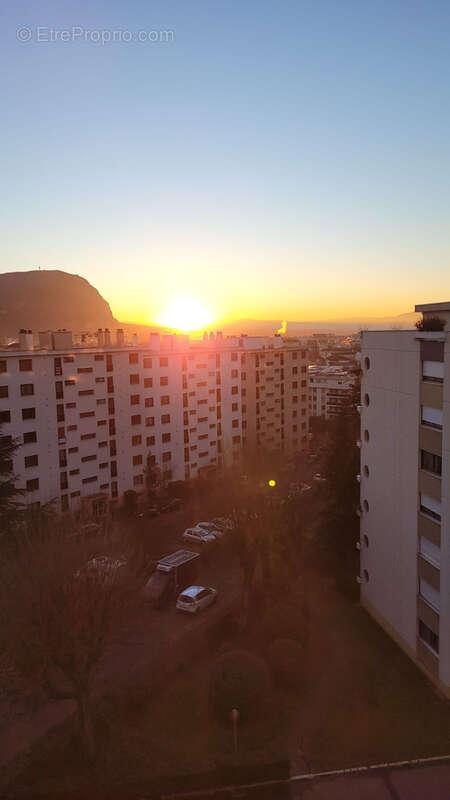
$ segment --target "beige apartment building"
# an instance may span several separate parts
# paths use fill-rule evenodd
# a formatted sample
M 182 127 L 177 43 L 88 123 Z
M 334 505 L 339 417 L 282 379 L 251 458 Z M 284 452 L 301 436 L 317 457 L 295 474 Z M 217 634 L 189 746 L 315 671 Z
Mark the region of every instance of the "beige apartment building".
M 438 316 L 446 322 L 444 331 L 366 331 L 362 332 L 361 442 L 361 530 L 360 541 L 361 569 L 359 578 L 362 604 L 415 662 L 421 667 L 446 695 L 450 693 L 450 302 L 415 306 L 425 319 Z
M 292 454 L 307 448 L 308 420 L 306 350 L 297 342 L 284 342 L 281 337 L 227 337 L 211 334 L 198 343 L 185 336 L 151 334 L 148 345 L 126 344 L 121 330 L 112 344 L 110 331 L 99 331 L 94 342 L 74 344 L 70 331 L 46 332 L 37 336 L 23 331 L 16 346 L 0 351 L 0 414 L 1 434 L 16 437 L 20 445 L 14 464 L 19 487 L 25 489 L 24 502 L 42 504 L 54 500 L 62 512 L 86 511 L 87 516 L 95 507 L 120 501 L 125 491 L 145 492 L 147 468 L 158 467 L 167 481 L 186 480 L 239 461 L 245 447 L 284 450 Z

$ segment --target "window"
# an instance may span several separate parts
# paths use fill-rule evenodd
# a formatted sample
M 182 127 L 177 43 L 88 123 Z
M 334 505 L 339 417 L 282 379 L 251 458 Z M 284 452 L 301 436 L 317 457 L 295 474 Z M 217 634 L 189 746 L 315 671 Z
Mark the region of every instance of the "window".
M 169 381 L 167 376 L 164 376 L 160 377 L 160 386 L 167 386 Z
M 24 444 L 33 443 L 37 441 L 37 435 L 36 431 L 34 431 L 25 433 L 24 432 L 23 441 Z
M 56 381 L 55 384 L 55 389 L 56 399 L 63 399 L 64 396 L 63 383 L 62 381 Z M 34 394 L 34 390 L 32 393 Z
M 169 424 L 170 422 L 170 414 L 166 414 L 161 416 L 161 423 L 164 424 Z
M 144 387 L 147 388 L 152 388 L 153 384 L 153 380 L 151 377 L 148 377 L 144 378 Z
M 29 383 L 31 384 L 21 384 L 20 389 L 21 396 L 27 396 L 34 395 L 34 384 Z
M 234 419 L 233 421 L 232 419 L 232 428 L 238 428 L 239 426 L 239 421 L 238 419 Z
M 59 453 L 59 466 L 62 468 L 67 466 L 67 455 L 66 450 L 60 450 Z
M 129 381 L 131 385 L 135 385 L 139 384 L 140 380 L 139 374 L 130 374 L 129 379 Z
M 8 396 L 8 386 L 4 385 L 6 386 L 0 386 L 0 398 L 7 398 Z
M 241 437 L 239 436 L 233 436 L 232 439 L 232 444 L 239 444 L 241 440 Z
M 87 418 L 96 416 L 95 415 L 95 411 L 90 411 L 88 412 L 84 412 L 80 413 L 80 419 L 83 418 Z
M 155 406 L 154 405 L 154 401 L 153 397 L 148 397 L 150 398 L 145 398 L 145 406 L 146 408 Z
M 28 492 L 37 491 L 39 488 L 39 480 L 40 479 L 36 478 L 35 479 L 27 480 L 26 485 L 26 489 Z
M 145 420 L 145 424 L 147 427 L 151 427 L 155 425 L 154 417 L 146 417 Z
M 232 386 L 231 390 L 231 394 L 234 395 L 238 394 L 238 386 Z
M 22 411 L 22 419 L 24 420 L 35 419 L 36 417 L 36 412 L 35 408 L 23 408 Z
M 95 380 L 96 383 L 103 383 L 105 382 L 105 378 L 103 377 L 96 377 Z
M 168 358 L 166 357 L 161 357 L 160 360 L 160 367 L 167 367 L 168 365 Z
M 32 359 L 20 359 L 19 362 L 19 369 L 21 372 L 28 371 L 32 371 Z
M 141 415 L 133 415 L 131 418 L 131 425 L 137 425 L 141 424 Z
M 434 565 L 438 567 L 440 566 L 440 547 L 429 540 L 428 538 L 421 536 L 420 539 L 420 553 L 426 560 L 430 562 Z
M 141 444 L 142 442 L 142 436 L 140 435 L 136 435 L 132 436 L 132 446 L 136 446 Z
M 11 412 L 8 410 L 4 411 L 0 411 L 0 423 L 9 423 L 11 420 Z
M 233 369 L 232 371 L 231 369 L 231 378 L 238 378 L 238 371 L 237 369 Z
M 90 455 L 82 457 L 81 460 L 82 463 L 89 462 L 97 459 L 97 455 L 93 454 L 95 455 Z
M 76 382 L 75 379 L 68 379 L 64 381 L 64 384 L 67 386 L 75 385 Z
M 7 371 L 7 364 L 6 360 L 2 359 L 1 361 L 0 359 L 0 373 L 6 373 Z
M 114 391 L 114 380 L 112 376 L 108 376 L 107 379 L 107 389 L 108 393 L 113 393 Z
M 166 433 L 162 434 L 162 441 L 163 443 L 167 443 L 171 441 L 171 434 L 169 433 Z
M 430 361 L 424 360 L 422 363 L 422 376 L 424 381 L 432 381 L 442 383 L 444 378 L 444 361 Z
M 35 467 L 38 466 L 38 455 L 34 455 L 30 456 L 26 456 L 24 460 L 25 466 L 25 468 Z
M 441 502 L 423 493 L 421 493 L 420 498 L 420 511 L 426 516 L 439 522 L 441 521 Z
M 74 356 L 72 355 L 68 356 L 65 356 L 63 359 L 64 362 L 67 363 L 73 363 L 74 361 Z
M 137 364 L 139 360 L 139 354 L 137 353 L 129 353 L 129 364 Z
M 136 405 L 140 403 L 140 395 L 131 395 L 130 398 L 130 404 L 132 405 Z
M 94 361 L 104 361 L 104 355 L 102 354 L 98 354 L 94 356 Z
M 87 390 L 80 390 L 78 393 L 79 396 L 87 396 L 95 394 L 93 389 L 89 389 Z
M 440 595 L 439 591 L 432 586 L 425 580 L 421 577 L 419 580 L 419 590 L 420 594 L 425 601 L 435 610 L 439 613 L 440 605 Z
M 162 456 L 162 460 L 163 462 L 167 462 L 171 461 L 171 452 L 163 452 Z
M 78 452 L 78 447 L 72 447 L 68 449 L 69 454 L 76 453 Z
M 144 368 L 152 368 L 152 358 L 150 357 L 144 357 L 143 360 L 143 364 Z
M 82 479 L 82 483 L 85 484 L 96 482 L 98 480 L 97 476 L 94 476 L 90 477 Z
M 143 475 L 135 475 L 133 479 L 133 484 L 136 485 L 142 485 L 144 481 Z
M 165 405 L 170 404 L 170 396 L 161 396 L 161 405 Z
M 442 429 L 443 419 L 443 410 L 430 407 L 426 406 L 422 406 L 421 421 L 423 425 L 437 429 Z
M 100 398 L 96 400 L 96 405 L 105 405 L 106 403 L 106 399 L 104 398 Z
M 421 620 L 419 620 L 418 631 L 420 639 L 437 654 L 439 653 L 439 636 L 433 631 Z
M 137 456 L 133 456 L 133 461 L 132 459 L 133 466 L 139 465 L 143 463 L 143 459 L 142 455 L 135 455 Z
M 146 445 L 149 446 L 154 446 L 155 444 L 155 436 L 148 436 L 146 439 Z
M 91 367 L 81 367 L 77 369 L 77 373 L 80 374 L 84 374 L 91 373 L 93 372 L 93 368 Z
M 102 427 L 100 426 L 105 426 L 107 423 L 107 421 L 105 420 L 98 420 L 97 422 L 97 426 Z
M 78 468 L 69 471 L 69 476 L 74 476 L 80 474 L 80 470 Z
M 442 472 L 442 457 L 424 450 L 421 450 L 421 468 L 432 473 L 436 475 L 441 476 Z
M 89 433 L 81 435 L 80 439 L 83 440 L 88 440 L 96 438 L 96 433 Z
M 236 361 L 238 360 L 238 354 L 236 352 L 232 352 L 231 355 L 231 361 L 235 362 Z

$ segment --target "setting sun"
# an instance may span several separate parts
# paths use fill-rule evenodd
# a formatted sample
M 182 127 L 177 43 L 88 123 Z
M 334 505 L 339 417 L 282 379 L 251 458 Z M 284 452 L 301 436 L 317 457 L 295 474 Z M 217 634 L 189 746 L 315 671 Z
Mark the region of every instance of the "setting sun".
M 199 330 L 211 324 L 213 318 L 210 311 L 196 299 L 189 297 L 180 297 L 173 300 L 160 317 L 159 323 L 173 329 L 176 329 L 185 333 L 193 331 Z

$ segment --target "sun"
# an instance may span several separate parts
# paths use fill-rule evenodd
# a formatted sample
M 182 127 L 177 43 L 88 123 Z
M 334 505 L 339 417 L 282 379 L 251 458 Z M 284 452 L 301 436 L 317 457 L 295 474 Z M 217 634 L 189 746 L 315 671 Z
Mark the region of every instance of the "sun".
M 211 312 L 199 301 L 194 298 L 185 296 L 176 298 L 171 302 L 160 317 L 159 324 L 187 333 L 199 330 L 211 324 L 213 318 Z

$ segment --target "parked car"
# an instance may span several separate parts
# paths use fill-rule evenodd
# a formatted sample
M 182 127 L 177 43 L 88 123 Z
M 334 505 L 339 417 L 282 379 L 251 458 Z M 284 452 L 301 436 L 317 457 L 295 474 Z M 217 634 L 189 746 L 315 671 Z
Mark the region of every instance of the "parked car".
M 313 480 L 319 482 L 326 482 L 324 481 L 328 480 L 319 473 L 317 473 L 313 476 Z
M 224 517 L 216 517 L 211 520 L 212 524 L 218 529 L 224 531 L 233 529 L 233 523 L 231 519 Z
M 207 544 L 216 541 L 216 537 L 211 533 L 203 529 L 197 527 L 193 527 L 185 530 L 182 537 L 184 541 L 191 541 L 196 542 L 200 544 Z
M 219 538 L 223 535 L 224 531 L 218 527 L 211 521 L 209 522 L 201 522 L 197 523 L 195 527 L 200 529 L 205 532 L 213 534 L 215 538 Z
M 194 586 L 190 586 L 182 592 L 177 599 L 176 608 L 179 610 L 195 614 L 201 610 L 213 604 L 217 598 L 217 591 L 210 587 Z

